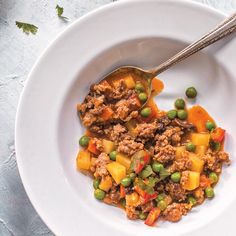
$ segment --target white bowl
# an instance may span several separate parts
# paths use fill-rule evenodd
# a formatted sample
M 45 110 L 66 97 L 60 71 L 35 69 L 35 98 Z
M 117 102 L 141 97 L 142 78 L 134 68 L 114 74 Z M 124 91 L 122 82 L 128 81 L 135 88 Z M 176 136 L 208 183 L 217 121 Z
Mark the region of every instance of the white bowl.
M 212 200 L 195 209 L 178 223 L 158 223 L 159 227 L 147 227 L 141 222 L 127 220 L 123 211 L 117 208 L 102 204 L 94 199 L 91 179 L 77 171 L 75 167 L 75 158 L 78 148 L 78 139 L 84 132 L 76 113 L 76 104 L 82 101 L 88 91 L 91 84 L 97 81 L 113 69 L 121 65 L 135 65 L 145 68 L 149 68 L 157 65 L 208 31 L 223 19 L 224 15 L 212 9 L 189 1 L 153 0 L 142 0 L 138 1 L 124 1 L 111 4 L 92 12 L 74 23 L 63 32 L 47 49 L 39 59 L 31 71 L 21 98 L 17 114 L 16 131 L 16 149 L 18 166 L 23 183 L 31 201 L 41 217 L 56 235 L 111 235 L 144 235 L 148 236 L 155 235 L 187 235 L 201 232 L 200 228 L 207 226 L 202 232 L 206 233 L 213 221 L 223 217 L 228 222 L 226 211 L 232 204 L 236 194 L 234 186 L 236 182 L 236 167 L 234 163 L 228 168 L 224 169 L 220 182 L 216 188 L 216 197 Z M 235 63 L 236 40 L 224 40 L 177 65 L 158 77 L 165 82 L 165 88 L 162 94 L 155 99 L 161 108 L 170 109 L 175 98 L 183 96 L 185 88 L 192 85 L 196 87 L 199 92 L 197 102 L 207 109 L 217 122 L 227 130 L 226 149 L 234 160 L 235 152 L 234 147 L 236 135 L 235 115 L 236 83 L 235 76 L 236 72 Z M 213 225 L 216 235 L 223 232 L 223 228 L 218 225 Z

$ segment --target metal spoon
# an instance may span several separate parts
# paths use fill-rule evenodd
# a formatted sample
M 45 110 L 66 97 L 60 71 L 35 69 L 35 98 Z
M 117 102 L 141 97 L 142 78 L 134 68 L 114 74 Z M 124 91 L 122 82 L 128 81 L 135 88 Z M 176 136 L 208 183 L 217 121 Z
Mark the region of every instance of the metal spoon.
M 210 45 L 227 36 L 236 31 L 236 12 L 227 18 L 214 29 L 208 33 L 198 40 L 191 44 L 175 55 L 155 68 L 149 70 L 145 70 L 141 68 L 133 66 L 123 66 L 116 69 L 104 77 L 102 80 L 108 80 L 115 76 L 128 73 L 138 75 L 142 81 L 142 83 L 145 83 L 148 89 L 147 93 L 149 98 L 152 90 L 151 83 L 152 79 L 158 75 L 172 66 L 192 55 L 204 48 Z

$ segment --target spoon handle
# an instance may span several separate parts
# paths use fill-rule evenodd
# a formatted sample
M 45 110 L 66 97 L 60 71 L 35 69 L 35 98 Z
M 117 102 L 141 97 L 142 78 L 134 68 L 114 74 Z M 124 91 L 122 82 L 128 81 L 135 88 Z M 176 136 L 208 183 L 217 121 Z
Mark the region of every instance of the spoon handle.
M 197 52 L 206 47 L 210 45 L 227 36 L 236 31 L 236 12 L 229 17 L 227 18 L 214 29 L 208 33 L 198 40 L 191 44 L 175 55 L 157 67 L 150 72 L 155 76 L 161 73 L 169 68 L 173 65 L 181 61 Z

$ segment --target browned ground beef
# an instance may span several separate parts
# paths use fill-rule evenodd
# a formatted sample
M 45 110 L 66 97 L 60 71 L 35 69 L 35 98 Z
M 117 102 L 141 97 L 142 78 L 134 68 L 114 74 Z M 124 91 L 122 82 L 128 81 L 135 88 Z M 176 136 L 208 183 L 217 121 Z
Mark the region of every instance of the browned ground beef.
M 191 160 L 189 158 L 187 150 L 186 152 L 185 150 L 182 154 L 181 158 L 179 158 L 176 160 L 174 160 L 173 164 L 169 167 L 169 171 L 172 173 L 178 171 L 183 171 L 189 169 L 190 169 L 191 165 Z
M 126 212 L 127 216 L 130 220 L 134 220 L 139 218 L 139 214 L 138 211 L 136 211 L 135 207 L 131 206 L 126 206 Z
M 107 172 L 106 166 L 109 162 L 110 164 L 110 159 L 108 155 L 105 153 L 101 153 L 98 157 L 96 161 L 95 162 L 95 167 L 96 169 L 94 175 L 96 178 L 99 177 L 105 176 L 108 175 L 108 170 Z
M 155 154 L 153 159 L 161 163 L 167 163 L 173 160 L 174 160 L 175 156 L 175 148 L 171 145 L 166 145 L 166 146 L 158 148 L 155 148 L 156 154 Z
M 167 185 L 166 183 L 165 189 L 174 201 L 180 202 L 185 200 L 186 198 L 186 191 L 182 188 L 180 184 L 171 182 L 170 181 Z

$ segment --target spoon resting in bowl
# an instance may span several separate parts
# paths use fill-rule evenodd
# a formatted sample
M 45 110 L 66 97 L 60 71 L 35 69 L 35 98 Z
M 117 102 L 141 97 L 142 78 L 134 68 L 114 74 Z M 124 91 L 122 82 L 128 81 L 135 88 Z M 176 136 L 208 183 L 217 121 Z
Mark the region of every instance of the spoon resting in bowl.
M 142 79 L 142 83 L 145 84 L 147 94 L 149 99 L 152 89 L 152 82 L 151 84 L 152 79 L 172 66 L 185 59 L 206 47 L 222 39 L 236 31 L 236 12 L 226 19 L 215 28 L 205 35 L 198 40 L 191 44 L 175 55 L 169 59 L 158 66 L 149 70 L 145 70 L 141 68 L 133 66 L 123 66 L 116 69 L 110 73 L 105 76 L 100 82 L 100 83 L 105 80 L 108 81 L 115 77 L 121 77 L 118 75 L 129 74 L 134 74 L 138 76 L 138 77 Z M 141 108 L 147 104 L 143 103 Z

